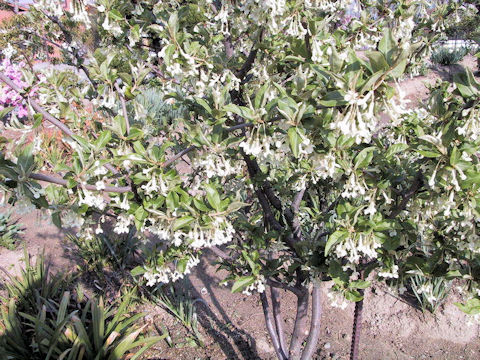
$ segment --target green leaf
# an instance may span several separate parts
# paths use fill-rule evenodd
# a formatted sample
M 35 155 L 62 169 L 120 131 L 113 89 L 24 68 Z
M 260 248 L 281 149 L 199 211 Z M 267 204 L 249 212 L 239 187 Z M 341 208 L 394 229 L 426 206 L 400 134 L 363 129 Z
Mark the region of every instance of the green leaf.
M 331 107 L 343 106 L 349 103 L 344 99 L 344 95 L 345 95 L 343 91 L 336 90 L 326 93 L 326 94 L 319 102 L 320 104 L 324 106 Z
M 177 262 L 176 269 L 179 273 L 183 274 L 186 271 L 188 259 L 186 258 L 182 258 Z
M 197 209 L 204 212 L 210 212 L 211 209 L 206 206 L 204 202 L 198 199 L 194 198 L 193 201 L 194 204 Z
M 345 293 L 345 298 L 350 301 L 355 302 L 357 302 L 363 300 L 363 296 L 356 290 L 347 290 Z
M 380 52 L 376 51 L 369 51 L 365 53 L 367 57 L 370 61 L 371 66 L 374 73 L 387 71 L 390 67 L 387 62 L 384 55 Z
M 131 274 L 132 276 L 136 276 L 143 275 L 146 271 L 146 269 L 145 268 L 141 266 L 138 266 L 131 270 Z
M 223 107 L 223 111 L 231 112 L 247 120 L 254 120 L 255 116 L 254 117 L 254 112 L 250 109 L 246 107 L 242 106 L 238 106 L 234 104 L 228 104 Z
M 208 114 L 212 114 L 212 110 L 210 106 L 205 100 L 201 98 L 195 97 L 195 102 L 201 106 Z
M 14 108 L 15 107 L 8 107 L 6 108 L 5 108 L 1 110 L 0 111 L 0 119 L 1 119 L 11 112 Z
M 395 65 L 393 67 L 389 72 L 389 75 L 393 78 L 398 78 L 402 76 L 404 74 L 406 66 L 407 66 L 407 59 L 402 59 Z
M 247 287 L 255 282 L 256 278 L 256 277 L 252 275 L 250 276 L 246 276 L 240 277 L 236 280 L 231 289 L 232 293 L 236 293 L 241 291 Z
M 354 289 L 364 289 L 368 288 L 371 284 L 371 282 L 370 281 L 362 280 L 356 280 L 358 281 L 353 281 L 349 283 L 349 288 Z
M 472 315 L 480 314 L 480 299 L 476 298 L 473 298 L 468 300 L 465 304 L 459 303 L 458 302 L 454 303 L 460 310 L 467 314 Z
M 358 153 L 354 161 L 354 168 L 356 169 L 360 169 L 364 168 L 369 165 L 373 158 L 373 151 L 376 147 L 367 147 Z
M 146 150 L 143 145 L 140 141 L 136 141 L 133 143 L 133 147 L 135 151 L 135 152 L 143 156 L 146 154 Z
M 393 36 L 392 30 L 390 28 L 386 28 L 384 32 L 384 35 L 380 41 L 378 47 L 379 51 L 384 55 L 389 65 L 392 65 L 392 59 L 394 51 L 397 50 L 398 46 L 396 41 Z
M 450 155 L 450 165 L 455 166 L 458 162 L 459 161 L 461 156 L 459 150 L 458 152 L 458 148 L 455 146 L 454 146 Z
M 364 93 L 368 91 L 372 90 L 373 87 L 380 78 L 380 77 L 384 75 L 386 73 L 383 71 L 378 71 L 376 72 L 368 78 L 368 79 L 363 85 L 360 91 L 360 93 Z
M 85 139 L 79 136 L 75 135 L 73 135 L 72 138 L 85 150 L 89 151 L 91 148 L 92 147 L 90 143 Z
M 108 14 L 110 19 L 118 21 L 123 20 L 124 18 L 120 12 L 116 9 L 112 9 Z
M 348 237 L 348 232 L 344 230 L 339 230 L 332 233 L 334 234 L 329 235 L 327 242 L 325 246 L 325 256 L 327 256 L 334 245 Z
M 144 137 L 144 132 L 140 129 L 135 127 L 131 127 L 130 130 L 130 132 L 127 138 L 127 140 L 136 140 Z
M 195 219 L 191 216 L 184 216 L 186 217 L 178 218 L 174 221 L 173 230 L 173 231 L 177 231 L 177 230 L 182 228 L 186 226 L 191 223 Z
M 300 135 L 299 135 L 296 127 L 292 127 L 288 129 L 288 134 L 290 147 L 295 158 L 298 158 L 300 149 L 300 146 L 302 142 L 302 139 Z
M 97 151 L 105 147 L 111 139 L 111 132 L 109 131 L 102 131 L 96 140 L 94 144 Z
M 409 148 L 409 145 L 402 143 L 397 143 L 399 144 L 394 144 L 390 146 L 387 150 L 385 154 L 385 156 L 387 159 L 393 156 L 394 154 L 405 151 L 406 150 Z
M 480 96 L 480 84 L 476 81 L 474 76 L 470 69 L 467 67 L 465 72 L 458 73 L 453 76 L 453 80 L 457 87 L 461 95 L 465 98 L 476 97 Z
M 417 149 L 416 151 L 423 156 L 429 158 L 434 158 L 439 157 L 442 155 L 439 153 L 434 151 L 426 150 Z
M 217 191 L 215 187 L 211 184 L 206 184 L 205 188 L 207 195 L 207 199 L 209 203 L 212 207 L 213 208 L 218 211 L 221 211 L 220 207 L 221 203 L 220 196 Z
M 230 213 L 237 211 L 242 208 L 250 205 L 250 204 L 242 202 L 233 202 L 228 205 L 227 212 Z
M 52 220 L 53 224 L 59 228 L 63 227 L 62 226 L 61 218 L 60 216 L 60 212 L 56 212 L 52 213 Z

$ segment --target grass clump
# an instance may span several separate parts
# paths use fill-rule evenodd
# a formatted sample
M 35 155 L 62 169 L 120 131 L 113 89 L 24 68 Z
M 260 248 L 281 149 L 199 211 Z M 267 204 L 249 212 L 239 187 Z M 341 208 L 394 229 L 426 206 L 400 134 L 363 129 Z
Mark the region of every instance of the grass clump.
M 432 55 L 431 60 L 433 63 L 446 66 L 455 64 L 459 62 L 467 55 L 469 51 L 466 47 L 462 47 L 454 49 L 449 49 L 445 47 L 441 47 L 433 52 Z

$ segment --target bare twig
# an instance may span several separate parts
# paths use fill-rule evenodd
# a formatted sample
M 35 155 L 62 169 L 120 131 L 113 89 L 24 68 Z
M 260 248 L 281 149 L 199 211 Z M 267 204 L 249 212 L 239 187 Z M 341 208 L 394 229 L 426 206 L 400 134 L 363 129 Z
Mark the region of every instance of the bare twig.
M 312 359 L 318 343 L 320 333 L 321 315 L 322 311 L 321 306 L 321 292 L 319 283 L 315 283 L 313 288 L 312 297 L 312 315 L 309 334 L 306 345 L 301 356 L 301 360 L 308 360 Z
M 45 12 L 41 10 L 44 16 L 45 16 L 59 27 L 63 34 L 66 42 L 71 46 L 73 42 L 73 37 L 69 30 L 65 26 L 58 17 L 49 15 Z M 84 60 L 75 47 L 73 47 L 73 50 L 69 51 L 73 56 L 75 58 L 76 62 L 75 66 L 82 70 L 93 87 L 97 90 L 97 84 L 93 81 L 91 77 L 88 69 L 82 64 Z
M 67 185 L 67 180 L 53 176 L 43 174 L 31 173 L 29 176 L 30 178 L 35 180 L 48 182 L 66 187 Z M 132 191 L 130 186 L 119 187 L 113 186 L 105 186 L 105 189 L 99 190 L 93 185 L 88 184 L 84 185 L 79 184 L 78 186 L 87 190 L 96 191 L 110 192 L 119 193 L 124 193 Z
M 292 227 L 293 233 L 295 237 L 298 241 L 302 241 L 302 234 L 300 220 L 298 214 L 300 205 L 303 197 L 305 193 L 306 189 L 304 188 L 297 193 L 292 204 L 292 210 L 293 214 Z
M 162 167 L 167 167 L 178 159 L 182 157 L 188 153 L 196 149 L 197 147 L 192 145 L 186 149 L 185 149 L 171 158 L 162 163 Z
M 260 296 L 263 310 L 267 329 L 272 340 L 273 345 L 278 358 L 278 359 L 283 360 L 287 360 L 287 356 L 285 354 L 281 349 L 279 339 L 273 325 L 272 316 L 269 306 L 267 297 L 264 291 Z
M 227 132 L 231 132 L 239 129 L 243 129 L 247 127 L 251 127 L 255 125 L 252 123 L 243 123 L 241 124 L 235 125 L 226 129 Z
M 58 128 L 66 135 L 73 138 L 75 134 L 71 129 L 59 120 L 54 117 L 50 114 L 41 106 L 27 94 L 24 93 L 24 90 L 19 87 L 10 79 L 2 73 L 0 73 L 0 80 L 6 84 L 23 97 L 23 98 L 28 100 L 34 110 L 44 116 L 43 118 Z M 115 175 L 119 174 L 118 170 L 112 165 L 107 163 L 103 166 Z
M 391 213 L 387 218 L 392 219 L 399 215 L 406 207 L 411 198 L 418 192 L 421 187 L 422 181 L 422 173 L 418 172 L 413 181 L 413 182 L 410 187 L 405 193 L 402 200 L 398 206 L 394 209 L 393 209 Z

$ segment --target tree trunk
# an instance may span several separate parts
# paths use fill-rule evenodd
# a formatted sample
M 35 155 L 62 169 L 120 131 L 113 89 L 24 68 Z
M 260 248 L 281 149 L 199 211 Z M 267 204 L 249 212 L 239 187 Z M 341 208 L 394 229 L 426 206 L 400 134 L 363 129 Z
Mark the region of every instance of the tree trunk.
M 297 297 L 297 309 L 294 330 L 291 340 L 289 351 L 289 360 L 299 360 L 301 356 L 301 349 L 302 343 L 305 338 L 306 323 L 308 318 L 308 314 L 309 292 L 307 288 L 303 288 L 300 293 Z
M 311 360 L 316 350 L 320 334 L 321 316 L 322 311 L 321 304 L 321 292 L 319 283 L 315 283 L 314 286 L 312 296 L 312 315 L 309 334 L 305 348 L 301 357 L 301 360 Z

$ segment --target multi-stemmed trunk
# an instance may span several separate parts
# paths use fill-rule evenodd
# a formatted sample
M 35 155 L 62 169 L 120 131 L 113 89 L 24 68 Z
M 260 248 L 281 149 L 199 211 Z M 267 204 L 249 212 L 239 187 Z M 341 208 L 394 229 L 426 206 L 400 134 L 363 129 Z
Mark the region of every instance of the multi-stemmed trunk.
M 315 281 L 311 295 L 308 288 L 304 287 L 287 288 L 297 296 L 296 318 L 289 348 L 285 340 L 285 333 L 283 327 L 283 321 L 280 310 L 280 302 L 278 289 L 274 287 L 270 287 L 271 299 L 271 308 L 267 296 L 264 292 L 260 295 L 265 316 L 266 326 L 272 341 L 278 359 L 283 360 L 311 360 L 317 347 L 320 333 L 321 307 L 321 295 L 320 284 Z M 310 325 L 307 338 L 306 335 L 307 326 L 309 315 L 309 302 L 310 296 L 312 299 L 312 309 Z M 302 350 L 302 344 L 306 342 L 305 346 Z

